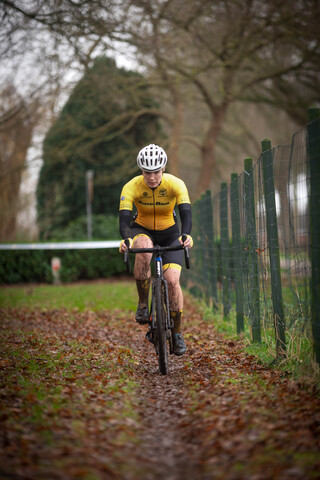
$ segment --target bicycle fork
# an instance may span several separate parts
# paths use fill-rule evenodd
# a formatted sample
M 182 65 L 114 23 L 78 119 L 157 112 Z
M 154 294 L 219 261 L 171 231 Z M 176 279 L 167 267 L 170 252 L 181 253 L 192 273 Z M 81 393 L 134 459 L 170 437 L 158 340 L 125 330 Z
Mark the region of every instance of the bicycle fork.
M 162 283 L 164 286 L 164 298 L 166 309 L 166 331 L 171 330 L 173 327 L 173 320 L 171 319 L 170 312 L 169 298 L 167 281 L 166 280 L 163 275 L 162 262 L 162 258 L 161 256 L 157 256 L 155 260 L 156 266 L 156 272 L 155 277 L 161 279 Z
M 163 275 L 162 264 L 162 257 L 156 257 L 155 262 L 156 271 L 155 272 L 155 278 L 160 279 L 164 289 L 164 300 L 166 312 L 165 323 L 165 328 L 167 339 L 169 342 L 170 349 L 170 353 L 173 353 L 172 338 L 171 332 L 173 328 L 173 321 L 170 315 L 170 308 L 167 282 Z M 155 293 L 154 291 L 155 285 L 153 281 L 152 288 L 152 299 L 150 307 L 150 314 L 151 330 L 153 336 L 156 331 L 156 314 L 155 297 Z M 157 342 L 155 342 L 156 347 Z

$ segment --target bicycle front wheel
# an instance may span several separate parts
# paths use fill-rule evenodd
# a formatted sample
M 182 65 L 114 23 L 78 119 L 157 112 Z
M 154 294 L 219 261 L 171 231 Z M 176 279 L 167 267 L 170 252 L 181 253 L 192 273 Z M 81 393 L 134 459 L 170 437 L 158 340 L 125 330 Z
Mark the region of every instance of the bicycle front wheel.
M 156 319 L 156 323 L 158 342 L 158 353 L 159 369 L 161 374 L 166 375 L 168 372 L 168 357 L 166 324 L 166 320 L 167 312 L 165 300 L 165 289 L 163 281 L 158 277 L 155 281 L 155 289 Z

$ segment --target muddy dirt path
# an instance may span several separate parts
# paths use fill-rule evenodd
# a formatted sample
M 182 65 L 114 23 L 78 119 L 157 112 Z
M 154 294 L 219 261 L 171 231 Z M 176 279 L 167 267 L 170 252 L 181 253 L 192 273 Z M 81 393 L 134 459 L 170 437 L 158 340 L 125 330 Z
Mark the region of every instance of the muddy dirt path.
M 141 343 L 143 332 L 138 341 L 134 346 L 143 360 L 139 391 L 140 403 L 140 416 L 142 424 L 142 429 L 139 436 L 140 443 L 138 461 L 144 467 L 148 465 L 149 472 L 144 478 L 148 480 L 178 480 L 188 478 L 201 478 L 193 444 L 184 442 L 183 436 L 184 426 L 187 421 L 188 413 L 185 407 L 189 400 L 189 395 L 184 383 L 184 370 L 185 366 L 183 358 L 170 357 L 170 364 L 169 373 L 166 377 L 159 374 L 158 362 L 151 345 L 146 342 Z
M 269 369 L 244 352 L 241 343 L 226 340 L 214 330 L 214 326 L 206 323 L 190 299 L 186 299 L 184 330 L 188 351 L 183 357 L 171 356 L 168 376 L 160 376 L 153 346 L 144 339 L 145 328 L 136 324 L 131 316 L 122 312 L 88 312 L 40 311 L 34 312 L 0 311 L 0 333 L 6 353 L 1 357 L 0 479 L 33 480 L 120 480 L 303 480 L 320 479 L 320 399 L 302 389 L 282 373 Z
M 171 356 L 169 374 L 165 376 L 160 375 L 152 345 L 143 340 L 146 328 L 134 325 L 121 339 L 136 352 L 139 359 L 137 370 L 139 378 L 139 412 L 141 427 L 138 436 L 140 442 L 136 458 L 137 465 L 143 466 L 145 480 L 178 480 L 182 479 L 201 480 L 217 479 L 224 480 L 284 480 L 320 478 L 320 399 L 301 390 L 298 385 L 283 374 L 260 364 L 255 357 L 245 354 L 241 343 L 226 340 L 214 330 L 213 325 L 205 324 L 189 298 L 186 302 L 185 330 L 188 352 L 182 358 Z

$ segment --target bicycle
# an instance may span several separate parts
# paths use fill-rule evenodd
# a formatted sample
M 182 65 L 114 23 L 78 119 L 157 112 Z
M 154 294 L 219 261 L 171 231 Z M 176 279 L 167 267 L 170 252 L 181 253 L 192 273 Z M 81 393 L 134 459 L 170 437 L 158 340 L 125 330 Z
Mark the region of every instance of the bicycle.
M 167 282 L 164 276 L 163 272 L 162 253 L 166 251 L 173 251 L 184 250 L 186 268 L 190 269 L 189 249 L 183 245 L 169 246 L 162 247 L 158 245 L 148 248 L 133 248 L 129 249 L 129 240 L 124 240 L 127 246 L 127 250 L 124 254 L 124 262 L 126 263 L 127 273 L 130 273 L 130 264 L 129 253 L 153 253 L 154 265 L 155 266 L 151 290 L 151 302 L 149 307 L 150 315 L 149 328 L 146 337 L 150 342 L 154 344 L 155 349 L 158 359 L 160 373 L 164 375 L 168 374 L 168 345 L 170 354 L 173 354 L 173 345 L 172 334 L 173 322 L 170 315 L 168 289 Z M 184 234 L 181 239 L 185 241 L 186 237 Z

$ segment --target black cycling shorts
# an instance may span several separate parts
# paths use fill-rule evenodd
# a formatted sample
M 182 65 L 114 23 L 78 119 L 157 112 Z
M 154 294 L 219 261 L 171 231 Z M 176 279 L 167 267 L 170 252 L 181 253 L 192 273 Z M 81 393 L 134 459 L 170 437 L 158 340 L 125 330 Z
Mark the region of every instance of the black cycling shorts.
M 180 244 L 179 239 L 180 234 L 178 225 L 176 224 L 168 228 L 169 229 L 155 231 L 153 230 L 149 230 L 143 227 L 135 222 L 132 222 L 130 228 L 130 238 L 134 239 L 133 238 L 140 234 L 148 236 L 152 241 L 153 245 L 166 246 L 172 246 Z M 166 268 L 170 268 L 170 264 L 174 269 L 174 264 L 182 267 L 183 263 L 183 249 L 178 251 L 171 251 L 162 253 L 163 264 Z

